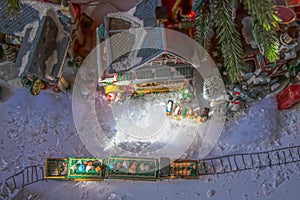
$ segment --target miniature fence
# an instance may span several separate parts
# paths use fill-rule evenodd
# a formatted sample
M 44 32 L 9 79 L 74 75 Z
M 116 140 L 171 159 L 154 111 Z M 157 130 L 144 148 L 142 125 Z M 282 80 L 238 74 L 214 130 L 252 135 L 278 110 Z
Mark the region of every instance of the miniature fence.
M 294 147 L 289 147 L 267 151 L 262 152 L 252 153 L 236 154 L 218 157 L 205 159 L 199 161 L 198 166 L 199 171 L 199 175 L 208 175 L 223 174 L 248 170 L 260 168 L 264 168 L 269 167 L 280 165 L 285 165 L 291 163 L 295 163 L 300 162 L 300 146 L 292 146 Z
M 44 169 L 42 165 L 32 165 L 34 166 L 30 166 L 26 167 L 21 171 L 7 178 L 4 182 L 0 183 L 0 199 L 5 199 L 9 197 L 16 189 L 19 189 L 31 184 L 44 180 Z

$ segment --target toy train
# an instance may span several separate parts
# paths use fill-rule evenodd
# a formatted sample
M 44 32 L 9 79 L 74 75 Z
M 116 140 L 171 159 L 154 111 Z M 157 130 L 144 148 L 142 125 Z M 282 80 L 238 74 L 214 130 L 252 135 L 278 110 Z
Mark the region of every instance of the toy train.
M 48 179 L 71 180 L 78 181 L 101 181 L 105 179 L 141 180 L 146 181 L 154 181 L 162 179 L 173 179 L 177 178 L 190 179 L 197 179 L 201 173 L 201 170 L 206 170 L 204 161 L 190 160 L 179 160 L 171 161 L 171 159 L 166 157 L 162 157 L 159 159 L 126 157 L 108 157 L 108 159 L 98 158 L 86 158 L 70 157 L 68 158 L 47 158 L 46 163 L 45 178 Z

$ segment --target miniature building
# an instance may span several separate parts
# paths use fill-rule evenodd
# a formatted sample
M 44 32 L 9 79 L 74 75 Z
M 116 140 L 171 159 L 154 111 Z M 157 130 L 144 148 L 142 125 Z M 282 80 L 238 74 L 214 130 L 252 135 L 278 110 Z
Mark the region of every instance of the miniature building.
M 76 64 L 80 65 L 82 61 L 94 47 L 96 43 L 96 36 L 95 31 L 98 26 L 103 22 L 105 15 L 112 12 L 121 11 L 126 11 L 135 6 L 138 0 L 123 0 L 121 4 L 119 0 L 101 1 L 79 0 L 71 0 L 69 4 L 69 8 L 72 20 L 72 42 L 71 46 L 73 50 L 69 52 L 73 58 Z
M 0 0 L 0 46 L 2 46 L 2 48 L 5 54 L 8 61 L 15 62 L 17 57 L 18 51 L 22 42 L 23 37 L 25 36 L 25 32 L 24 30 L 28 25 L 38 21 L 39 19 L 39 12 L 31 7 L 29 4 L 22 4 L 20 5 L 20 9 L 19 16 L 16 18 L 7 15 L 7 1 L 5 0 Z
M 68 20 L 68 18 L 59 17 L 55 11 L 48 10 L 47 15 L 43 17 L 39 24 L 38 29 L 30 28 L 26 30 L 26 33 L 23 41 L 17 58 L 16 65 L 20 69 L 19 78 L 27 78 L 29 77 L 34 80 L 36 78 L 47 83 L 50 83 L 58 86 L 60 90 L 64 90 L 66 85 L 67 85 L 64 80 L 62 76 L 62 68 L 67 51 L 68 46 L 69 42 L 69 36 L 70 27 L 63 25 L 62 21 L 68 24 L 63 20 Z
M 106 55 L 103 61 L 103 56 L 98 56 L 99 63 L 99 67 L 107 67 L 108 74 L 117 74 L 117 79 L 115 84 L 123 86 L 132 86 L 134 93 L 163 92 L 173 90 L 179 90 L 193 78 L 193 65 L 174 53 L 167 51 L 174 42 L 174 38 L 168 36 L 164 29 L 153 29 L 154 26 L 163 26 L 163 24 L 157 24 L 156 13 L 157 7 L 161 6 L 161 2 L 157 0 L 155 1 L 143 1 L 130 11 L 126 12 L 108 13 L 105 20 L 106 51 Z M 135 34 L 131 34 L 130 31 L 135 28 L 142 28 Z M 185 41 L 177 41 L 178 46 Z M 99 84 L 106 81 L 100 79 Z M 193 55 L 192 49 L 188 54 Z M 115 35 L 122 32 L 122 36 Z M 98 54 L 102 55 L 100 48 Z
M 296 104 L 300 102 L 300 84 L 292 84 L 294 85 L 290 85 L 287 87 L 277 95 L 278 109 L 283 110 L 281 109 L 286 109 L 290 108 Z
M 280 69 L 284 63 L 284 60 L 283 62 L 279 61 L 277 63 L 273 63 L 269 62 L 267 58 L 264 56 L 258 50 L 257 52 L 245 56 L 244 58 L 244 62 L 252 68 L 254 72 L 257 72 L 258 74 L 265 73 L 269 76 L 278 76 L 283 74 L 287 71 Z

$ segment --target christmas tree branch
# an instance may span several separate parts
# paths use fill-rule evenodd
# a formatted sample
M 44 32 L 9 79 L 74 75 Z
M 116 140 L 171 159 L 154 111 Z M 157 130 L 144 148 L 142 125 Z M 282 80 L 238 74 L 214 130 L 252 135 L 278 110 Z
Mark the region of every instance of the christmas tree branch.
M 278 42 L 277 35 L 276 31 L 266 31 L 264 27 L 261 25 L 257 23 L 258 24 L 254 24 L 254 31 L 256 35 L 256 39 L 258 44 L 260 44 L 263 49 L 264 56 L 271 62 L 275 62 L 278 58 L 279 57 L 278 46 L 279 46 Z
M 243 57 L 244 53 L 243 52 L 241 40 L 241 36 L 237 29 L 236 24 L 232 20 L 230 11 L 228 7 L 228 2 L 225 0 L 217 0 L 219 1 L 214 0 L 213 2 L 216 6 L 215 19 L 215 26 L 218 38 L 221 45 L 221 48 L 224 60 L 224 65 L 229 75 L 229 79 L 234 83 L 240 81 L 242 77 L 240 67 L 243 66 Z
M 197 12 L 196 17 L 195 28 L 196 26 L 195 39 L 204 49 L 208 50 L 210 48 L 208 47 L 209 41 L 208 35 L 209 33 L 209 29 L 212 22 L 209 10 L 207 5 L 205 4 L 203 4 Z
M 256 42 L 262 47 L 265 57 L 271 62 L 275 62 L 279 58 L 279 54 L 278 47 L 279 46 L 277 36 L 276 30 L 277 24 L 280 20 L 276 14 L 276 7 L 271 1 L 267 0 L 242 0 L 243 3 L 254 21 L 254 33 L 257 40 Z
M 10 16 L 18 16 L 20 9 L 20 4 L 19 0 L 7 0 L 7 14 Z

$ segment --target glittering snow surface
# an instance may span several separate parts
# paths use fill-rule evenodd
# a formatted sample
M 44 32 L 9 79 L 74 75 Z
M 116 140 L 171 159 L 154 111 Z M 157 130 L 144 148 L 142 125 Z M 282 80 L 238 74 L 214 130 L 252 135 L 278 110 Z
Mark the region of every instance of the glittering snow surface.
M 73 199 L 205 199 L 295 199 L 299 196 L 300 170 L 300 164 L 292 164 L 285 166 L 277 166 L 270 169 L 253 170 L 232 174 L 201 177 L 199 180 L 165 180 L 158 182 L 149 182 L 108 180 L 100 183 L 90 182 L 52 181 L 39 183 L 28 186 L 26 190 L 33 194 L 37 194 L 40 199 L 52 199 L 56 198 Z M 80 140 L 76 132 L 72 116 L 70 94 L 60 95 L 43 92 L 37 97 L 32 96 L 26 89 L 14 90 L 12 96 L 6 101 L 0 103 L 0 128 L 1 132 L 0 145 L 0 174 L 2 180 L 29 165 L 44 162 L 46 157 L 91 156 Z M 208 156 L 211 157 L 241 152 L 252 152 L 266 150 L 300 144 L 300 105 L 291 110 L 277 111 L 276 100 L 273 96 L 253 104 L 246 116 L 234 122 L 226 123 L 220 139 L 215 147 Z

